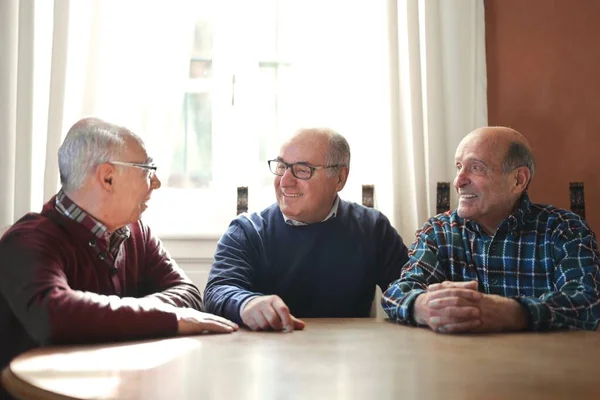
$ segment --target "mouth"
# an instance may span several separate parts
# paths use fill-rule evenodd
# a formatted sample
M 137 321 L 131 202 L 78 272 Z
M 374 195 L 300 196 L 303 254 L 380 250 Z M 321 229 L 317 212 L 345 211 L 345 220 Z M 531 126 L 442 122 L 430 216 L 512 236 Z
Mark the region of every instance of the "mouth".
M 303 196 L 303 194 L 301 193 L 286 193 L 282 191 L 282 195 L 287 198 L 297 198 Z
M 460 193 L 459 195 L 459 199 L 462 200 L 470 200 L 475 198 L 478 197 L 476 194 L 468 193 Z

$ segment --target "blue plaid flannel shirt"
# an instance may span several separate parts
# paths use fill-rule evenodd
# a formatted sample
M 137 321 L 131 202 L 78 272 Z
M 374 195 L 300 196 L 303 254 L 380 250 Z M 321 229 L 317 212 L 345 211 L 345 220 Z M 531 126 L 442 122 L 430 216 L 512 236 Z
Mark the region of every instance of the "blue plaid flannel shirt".
M 599 286 L 600 282 L 600 256 L 595 235 L 581 218 L 572 212 L 547 205 L 531 203 L 528 196 L 524 194 L 516 211 L 503 221 L 494 235 L 490 236 L 476 223 L 459 217 L 455 211 L 438 215 L 430 219 L 416 234 L 416 240 L 409 249 L 409 260 L 403 268 L 400 278 L 389 286 L 382 298 L 383 308 L 392 320 L 414 325 L 413 307 L 416 297 L 425 291 L 428 285 L 445 281 L 463 281 L 478 280 L 480 292 L 499 295 L 516 300 L 529 314 L 529 330 L 570 329 L 596 330 L 600 316 Z

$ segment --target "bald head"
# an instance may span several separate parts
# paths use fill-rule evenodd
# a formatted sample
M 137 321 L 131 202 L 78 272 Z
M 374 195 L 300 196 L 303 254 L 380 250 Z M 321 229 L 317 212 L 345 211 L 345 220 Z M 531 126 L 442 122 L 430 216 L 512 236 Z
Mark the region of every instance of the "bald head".
M 457 210 L 458 215 L 463 218 L 469 219 L 481 225 L 488 234 L 493 234 L 501 222 L 516 209 L 531 180 L 534 169 L 533 157 L 527 140 L 518 132 L 512 129 L 504 127 L 486 127 L 475 130 L 464 137 L 458 146 L 455 157 L 455 162 L 457 173 L 454 183 L 459 199 Z
M 501 161 L 502 171 L 506 174 L 520 167 L 527 167 L 530 171 L 532 180 L 535 169 L 535 165 L 531 149 L 528 141 L 522 134 L 515 130 L 507 127 L 496 126 L 494 127 L 483 127 L 475 130 L 468 134 L 461 142 L 472 141 L 485 148 L 493 149 L 495 153 L 502 157 Z
M 282 149 L 292 144 L 300 144 L 307 145 L 318 151 L 323 153 L 323 165 L 337 165 L 349 167 L 351 155 L 349 145 L 347 141 L 342 135 L 331 129 L 327 128 L 308 128 L 298 130 L 282 147 Z M 335 170 L 329 170 L 326 172 L 330 175 L 335 174 Z

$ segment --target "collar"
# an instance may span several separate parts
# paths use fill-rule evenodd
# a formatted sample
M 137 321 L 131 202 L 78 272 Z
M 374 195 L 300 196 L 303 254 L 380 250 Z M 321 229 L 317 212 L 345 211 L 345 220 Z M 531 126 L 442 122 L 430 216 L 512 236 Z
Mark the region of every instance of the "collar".
M 336 198 L 330 211 L 326 217 L 320 222 L 325 222 L 331 218 L 335 218 L 336 217 L 339 204 L 339 196 L 336 196 Z M 294 220 L 288 217 L 284 214 L 282 213 L 285 223 L 289 225 L 296 226 L 304 226 L 309 224 L 302 222 Z
M 91 216 L 69 198 L 61 187 L 61 189 L 56 196 L 55 205 L 56 210 L 61 214 L 81 224 L 94 234 L 97 238 L 112 238 L 111 243 L 116 237 L 121 238 L 124 240 L 130 236 L 130 229 L 126 226 L 123 227 L 116 230 L 111 234 L 106 226 Z

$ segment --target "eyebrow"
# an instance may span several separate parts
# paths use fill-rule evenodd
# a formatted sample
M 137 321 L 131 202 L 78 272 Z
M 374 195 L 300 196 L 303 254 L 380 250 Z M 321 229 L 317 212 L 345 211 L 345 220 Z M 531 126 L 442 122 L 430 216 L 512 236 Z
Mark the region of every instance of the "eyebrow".
M 153 164 L 154 162 L 153 158 L 152 157 L 148 157 L 145 162 L 147 164 Z
M 467 158 L 466 161 L 473 161 L 478 162 L 482 164 L 487 167 L 489 167 L 489 165 L 484 161 L 480 159 L 474 158 Z M 455 159 L 455 163 L 461 162 L 457 159 Z M 464 164 L 464 161 L 463 162 Z
M 300 161 L 295 162 L 291 163 L 287 163 L 290 164 L 305 164 L 310 166 L 314 165 L 313 164 L 307 161 L 302 160 Z M 279 156 L 275 159 L 278 161 L 287 162 L 281 157 Z

